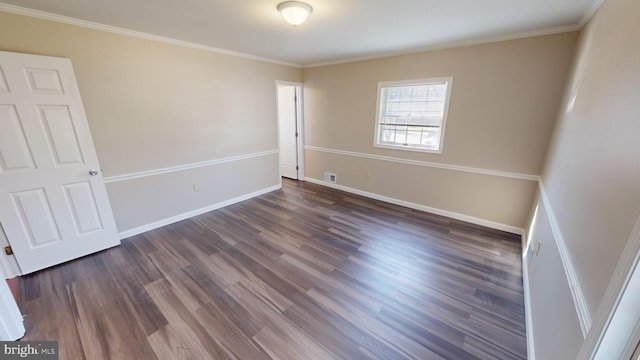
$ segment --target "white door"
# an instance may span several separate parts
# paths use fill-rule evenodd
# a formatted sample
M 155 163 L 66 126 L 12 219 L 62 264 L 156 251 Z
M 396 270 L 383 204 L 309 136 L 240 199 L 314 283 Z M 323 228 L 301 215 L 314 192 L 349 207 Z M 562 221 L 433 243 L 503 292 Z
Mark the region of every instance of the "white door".
M 0 220 L 22 273 L 26 274 L 110 247 L 120 243 L 84 110 L 70 60 L 59 58 L 4 52 L 0 52 Z
M 286 85 L 278 85 L 278 107 L 279 139 L 280 165 L 281 176 L 298 180 L 298 160 L 297 137 L 298 133 L 297 128 L 297 101 L 296 86 Z

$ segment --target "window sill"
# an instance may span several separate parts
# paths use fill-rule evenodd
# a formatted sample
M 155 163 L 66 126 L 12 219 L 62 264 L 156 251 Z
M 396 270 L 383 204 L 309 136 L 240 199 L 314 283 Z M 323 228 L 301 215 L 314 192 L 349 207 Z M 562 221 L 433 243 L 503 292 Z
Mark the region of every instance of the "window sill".
M 391 145 L 377 144 L 378 143 L 374 144 L 375 149 L 376 148 L 380 148 L 387 149 L 404 151 L 419 152 L 425 153 L 438 154 L 438 155 L 442 154 L 442 149 L 430 149 L 408 146 L 402 146 L 398 145 L 398 146 Z

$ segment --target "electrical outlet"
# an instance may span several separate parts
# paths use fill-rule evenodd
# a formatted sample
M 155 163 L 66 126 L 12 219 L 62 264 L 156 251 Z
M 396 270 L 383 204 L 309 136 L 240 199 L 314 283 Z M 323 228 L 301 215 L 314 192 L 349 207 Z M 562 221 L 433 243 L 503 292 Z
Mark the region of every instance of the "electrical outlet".
M 193 185 L 193 191 L 196 192 L 200 191 L 200 189 L 199 184 L 195 183 Z

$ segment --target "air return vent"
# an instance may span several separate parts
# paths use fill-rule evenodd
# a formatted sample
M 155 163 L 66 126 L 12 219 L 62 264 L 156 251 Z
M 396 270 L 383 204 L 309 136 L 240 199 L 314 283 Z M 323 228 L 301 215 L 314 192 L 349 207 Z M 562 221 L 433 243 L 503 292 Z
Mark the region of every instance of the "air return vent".
M 324 174 L 324 181 L 327 182 L 332 183 L 336 183 L 336 178 L 337 180 L 336 174 L 332 173 L 326 172 Z

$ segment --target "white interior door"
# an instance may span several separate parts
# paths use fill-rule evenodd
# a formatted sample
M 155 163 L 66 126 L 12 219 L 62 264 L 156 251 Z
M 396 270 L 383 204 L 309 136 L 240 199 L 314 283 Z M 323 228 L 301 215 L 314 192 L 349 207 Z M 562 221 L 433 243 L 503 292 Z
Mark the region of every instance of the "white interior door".
M 119 244 L 116 228 L 73 70 L 69 59 L 4 52 L 0 52 L 0 220 L 22 273 L 26 274 Z
M 297 137 L 298 133 L 297 126 L 297 101 L 296 86 L 288 85 L 278 85 L 278 107 L 279 139 L 280 165 L 281 176 L 298 180 L 298 158 Z

